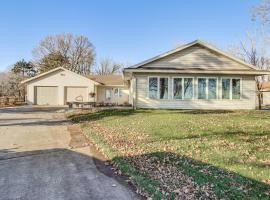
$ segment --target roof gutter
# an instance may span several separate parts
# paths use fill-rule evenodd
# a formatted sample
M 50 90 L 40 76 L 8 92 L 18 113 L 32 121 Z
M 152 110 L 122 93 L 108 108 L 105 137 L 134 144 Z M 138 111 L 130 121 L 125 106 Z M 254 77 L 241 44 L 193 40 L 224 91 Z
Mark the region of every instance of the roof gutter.
M 194 74 L 233 74 L 253 75 L 266 75 L 270 74 L 270 71 L 268 70 L 264 70 L 238 71 L 229 71 L 213 70 L 209 70 L 205 71 L 201 70 L 184 70 L 166 69 L 153 69 L 149 70 L 145 69 L 133 69 L 129 68 L 124 70 L 124 73 L 169 73 Z

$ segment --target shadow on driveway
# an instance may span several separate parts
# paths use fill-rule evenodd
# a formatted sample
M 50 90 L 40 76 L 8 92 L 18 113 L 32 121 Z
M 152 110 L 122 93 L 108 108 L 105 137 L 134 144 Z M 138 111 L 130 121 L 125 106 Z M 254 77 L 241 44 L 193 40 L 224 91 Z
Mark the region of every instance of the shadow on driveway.
M 95 165 L 92 157 L 83 153 L 73 151 L 66 149 L 56 148 L 47 150 L 23 152 L 15 152 L 14 149 L 6 149 L 0 150 L 0 155 L 2 155 L 0 159 L 0 199 L 37 199 L 42 200 L 53 199 L 68 199 L 72 200 L 81 199 L 79 200 L 98 199 L 102 200 L 109 199 L 116 200 L 141 199 L 132 190 L 127 187 L 128 183 L 124 186 L 114 179 L 105 175 L 98 170 Z M 9 156 L 2 157 L 5 153 Z

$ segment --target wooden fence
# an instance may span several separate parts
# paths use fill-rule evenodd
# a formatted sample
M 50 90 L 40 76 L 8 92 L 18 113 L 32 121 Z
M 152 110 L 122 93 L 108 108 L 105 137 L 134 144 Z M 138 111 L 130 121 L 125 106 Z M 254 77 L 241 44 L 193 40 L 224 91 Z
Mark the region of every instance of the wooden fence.
M 15 105 L 23 103 L 23 100 L 19 99 L 18 97 L 12 96 L 3 96 L 5 97 L 0 97 L 0 107 L 14 106 Z

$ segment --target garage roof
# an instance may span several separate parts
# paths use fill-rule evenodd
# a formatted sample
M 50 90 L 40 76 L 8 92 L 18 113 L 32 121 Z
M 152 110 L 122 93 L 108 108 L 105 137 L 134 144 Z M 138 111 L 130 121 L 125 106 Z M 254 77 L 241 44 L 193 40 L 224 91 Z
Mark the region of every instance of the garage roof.
M 98 84 L 109 86 L 122 86 L 124 85 L 124 81 L 122 75 L 91 75 L 83 76 L 69 70 L 62 67 L 59 67 L 54 69 L 38 75 L 36 76 L 23 81 L 20 83 L 24 84 L 26 83 L 34 80 L 49 74 L 59 70 L 67 71 L 75 74 L 84 78 L 87 78 L 97 83 Z
M 124 83 L 122 75 L 88 75 L 87 78 L 88 78 L 103 85 L 112 86 L 120 86 L 124 85 Z

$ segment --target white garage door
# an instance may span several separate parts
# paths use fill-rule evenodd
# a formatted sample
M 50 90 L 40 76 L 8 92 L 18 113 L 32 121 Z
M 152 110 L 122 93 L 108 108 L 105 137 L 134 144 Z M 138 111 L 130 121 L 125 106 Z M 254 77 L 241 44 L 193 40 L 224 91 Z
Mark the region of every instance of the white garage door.
M 37 86 L 36 88 L 35 101 L 37 105 L 58 105 L 58 88 L 55 86 L 56 87 L 48 86 L 45 87 L 41 86 Z
M 85 87 L 66 87 L 66 102 L 86 102 L 87 100 L 87 88 Z

